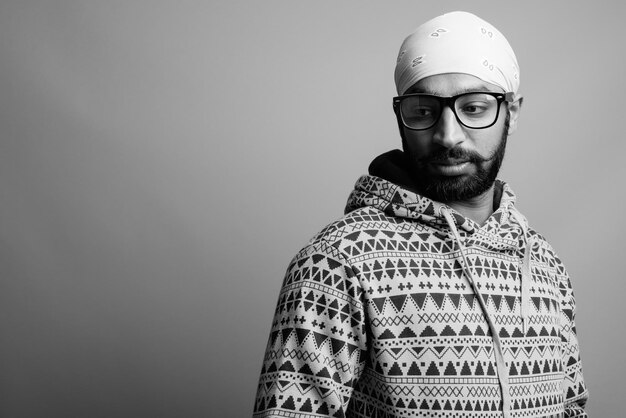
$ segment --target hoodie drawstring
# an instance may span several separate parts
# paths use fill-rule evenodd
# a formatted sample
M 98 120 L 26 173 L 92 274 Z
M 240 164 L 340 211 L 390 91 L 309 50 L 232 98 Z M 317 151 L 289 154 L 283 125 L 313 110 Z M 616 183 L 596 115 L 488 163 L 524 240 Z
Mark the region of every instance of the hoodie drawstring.
M 488 313 L 485 301 L 482 296 L 477 287 L 471 271 L 467 256 L 466 251 L 462 243 L 460 235 L 450 212 L 446 208 L 442 208 L 442 213 L 446 220 L 453 234 L 460 251 L 462 258 L 462 268 L 477 298 L 486 318 L 493 337 L 495 358 L 498 377 L 502 395 L 503 407 L 503 418 L 510 418 L 511 404 L 509 389 L 509 384 L 508 369 L 504 360 L 503 351 L 498 331 L 491 317 Z
M 526 335 L 528 323 L 528 317 L 531 308 L 530 303 L 531 303 L 530 296 L 531 272 L 530 265 L 530 254 L 533 243 L 533 237 L 528 234 L 528 228 L 521 214 L 514 208 L 510 213 L 516 220 L 522 229 L 524 239 L 526 243 L 524 251 L 523 261 L 521 271 L 521 306 L 520 304 L 521 312 L 523 333 Z

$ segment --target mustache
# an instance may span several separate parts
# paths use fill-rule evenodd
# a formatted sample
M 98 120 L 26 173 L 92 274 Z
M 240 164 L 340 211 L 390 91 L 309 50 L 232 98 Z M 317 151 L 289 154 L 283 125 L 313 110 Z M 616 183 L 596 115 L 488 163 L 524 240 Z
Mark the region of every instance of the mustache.
M 459 147 L 453 148 L 441 148 L 434 151 L 428 155 L 421 158 L 418 161 L 422 163 L 429 163 L 452 160 L 468 161 L 474 163 L 483 163 L 491 160 L 496 156 L 490 156 L 486 158 L 474 151 L 467 150 Z

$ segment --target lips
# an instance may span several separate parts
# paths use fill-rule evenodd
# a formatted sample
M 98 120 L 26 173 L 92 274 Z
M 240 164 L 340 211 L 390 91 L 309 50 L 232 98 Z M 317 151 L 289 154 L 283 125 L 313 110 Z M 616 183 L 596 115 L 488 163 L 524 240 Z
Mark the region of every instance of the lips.
M 431 160 L 430 162 L 431 164 L 449 166 L 459 165 L 467 162 L 470 160 L 460 159 L 445 159 L 443 160 Z
M 471 166 L 470 162 L 467 160 L 437 160 L 429 162 L 428 166 L 430 170 L 433 174 L 444 176 L 457 176 L 466 174 L 470 174 L 469 173 Z

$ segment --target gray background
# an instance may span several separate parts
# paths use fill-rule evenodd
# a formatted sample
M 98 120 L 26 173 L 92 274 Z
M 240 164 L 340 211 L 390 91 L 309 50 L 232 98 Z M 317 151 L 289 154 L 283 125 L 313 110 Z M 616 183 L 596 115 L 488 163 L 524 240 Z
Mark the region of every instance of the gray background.
M 419 23 L 449 10 L 470 10 L 504 31 L 520 60 L 525 101 L 518 132 L 511 138 L 502 176 L 516 191 L 522 211 L 556 247 L 573 278 L 579 305 L 578 327 L 587 381 L 593 396 L 589 408 L 595 417 L 623 416 L 625 284 L 623 275 L 625 147 L 624 2 L 438 2 L 154 1 L 3 1 L 0 7 L 0 417 L 249 417 L 265 345 L 283 273 L 291 257 L 321 227 L 340 216 L 351 186 L 376 154 L 401 146 L 391 107 L 394 62 L 400 43 Z

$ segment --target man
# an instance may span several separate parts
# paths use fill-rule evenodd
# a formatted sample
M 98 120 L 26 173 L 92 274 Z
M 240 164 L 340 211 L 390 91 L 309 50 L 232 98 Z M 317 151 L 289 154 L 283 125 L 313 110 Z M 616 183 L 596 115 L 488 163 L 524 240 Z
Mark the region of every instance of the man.
M 504 154 L 507 137 L 516 130 L 521 104 L 517 58 L 503 35 L 488 23 L 469 13 L 452 12 L 425 23 L 403 41 L 394 75 L 399 96 L 393 99 L 404 151 L 392 151 L 376 158 L 349 197 L 345 216 L 322 230 L 292 261 L 284 279 L 261 374 L 254 417 L 511 417 L 587 417 L 583 408 L 587 398 L 574 322 L 575 303 L 570 281 L 561 261 L 544 238 L 528 226 L 527 221 L 514 206 L 515 196 L 507 184 L 496 179 Z

